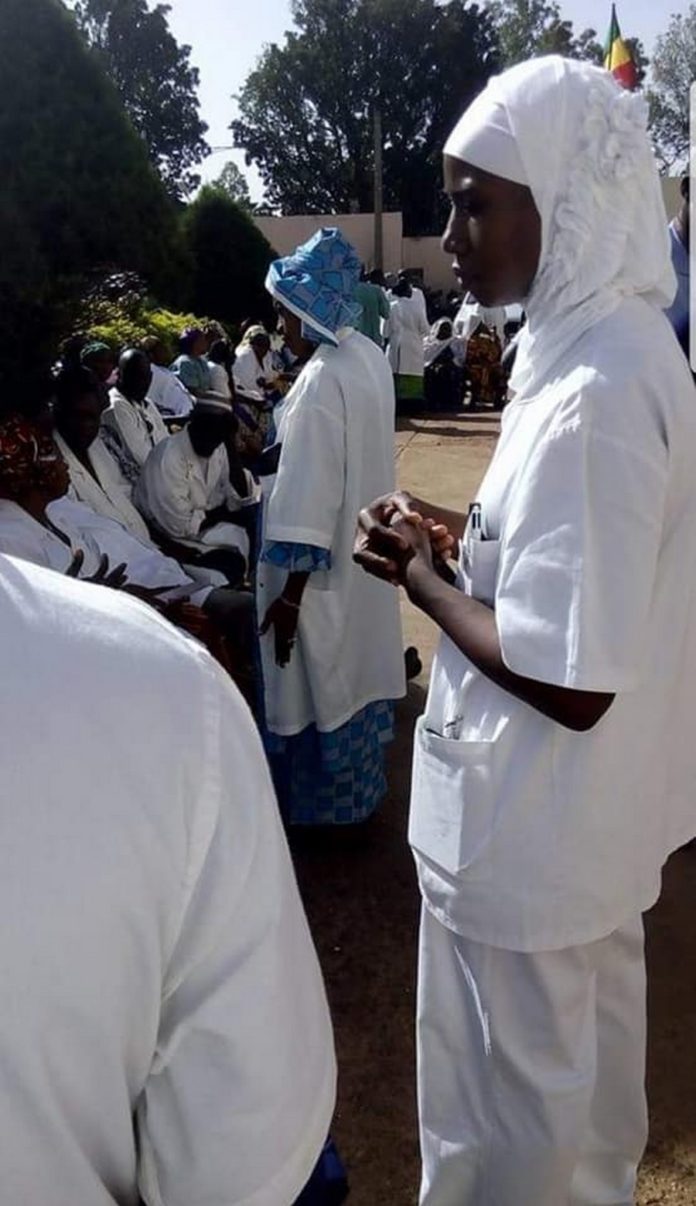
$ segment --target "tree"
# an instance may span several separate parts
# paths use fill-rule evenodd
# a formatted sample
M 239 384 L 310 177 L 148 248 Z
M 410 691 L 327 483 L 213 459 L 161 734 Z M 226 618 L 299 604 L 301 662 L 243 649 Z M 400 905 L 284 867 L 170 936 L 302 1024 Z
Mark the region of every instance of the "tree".
M 689 129 L 690 109 L 690 86 L 696 78 L 696 5 L 692 4 L 685 15 L 673 15 L 666 32 L 657 39 L 652 61 L 653 88 L 649 94 L 651 110 L 651 127 L 658 155 L 666 169 L 688 158 L 690 143 Z
M 254 206 L 251 200 L 247 180 L 237 165 L 232 161 L 228 161 L 222 170 L 219 177 L 213 182 L 215 187 L 223 191 L 243 209 L 249 212 L 254 212 Z
M 175 212 L 149 161 L 145 148 L 127 120 L 115 90 L 83 44 L 70 15 L 57 0 L 2 0 L 0 7 L 0 44 L 13 47 L 0 66 L 0 221 L 3 233 L 3 253 L 0 259 L 0 369 L 4 384 L 0 397 L 18 397 L 13 381 L 25 382 L 31 365 L 45 365 L 56 349 L 58 339 L 69 331 L 87 284 L 97 274 L 115 269 L 137 270 L 165 300 L 173 295 L 179 263 Z
M 576 35 L 572 22 L 562 17 L 560 5 L 554 0 L 490 0 L 488 10 L 492 16 L 500 44 L 500 52 L 503 65 L 508 66 L 539 55 L 557 53 L 566 57 L 589 61 L 599 65 L 603 63 L 604 51 L 594 29 L 588 28 Z M 625 38 L 626 43 L 632 54 L 636 65 L 639 85 L 643 82 L 648 64 L 640 39 Z
M 284 44 L 268 46 L 237 97 L 240 115 L 232 125 L 235 142 L 259 168 L 270 204 L 284 213 L 370 211 L 373 206 L 373 115 L 376 104 L 381 108 L 384 149 L 384 200 L 386 208 L 403 209 L 406 233 L 425 234 L 441 229 L 441 151 L 451 126 L 497 67 L 496 42 L 489 17 L 468 0 L 452 0 L 445 6 L 433 0 L 294 0 L 292 8 L 296 30 L 286 35 Z
M 209 153 L 204 137 L 207 127 L 200 119 L 197 92 L 200 74 L 190 63 L 190 46 L 179 46 L 169 29 L 167 19 L 171 6 L 159 3 L 150 11 L 146 0 L 75 0 L 74 9 L 79 26 L 102 66 L 112 80 L 135 127 L 145 142 L 151 159 L 172 197 L 184 197 L 198 186 L 201 178 L 191 170 Z
M 270 245 L 247 213 L 220 188 L 208 184 L 185 210 L 182 223 L 185 245 L 193 265 L 188 303 L 193 312 L 205 314 L 224 323 L 237 324 L 245 317 L 260 319 L 272 316 L 272 304 L 263 284 L 268 266 L 274 255 Z

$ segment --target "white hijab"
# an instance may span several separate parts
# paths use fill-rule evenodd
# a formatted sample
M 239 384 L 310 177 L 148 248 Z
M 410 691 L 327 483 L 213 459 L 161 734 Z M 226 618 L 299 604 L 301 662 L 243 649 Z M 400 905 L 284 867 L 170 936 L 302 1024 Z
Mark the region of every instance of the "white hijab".
M 607 71 L 584 63 L 548 56 L 521 64 L 494 78 L 461 118 L 445 145 L 445 153 L 496 175 L 525 184 L 530 189 L 541 218 L 542 246 L 537 274 L 524 305 L 528 320 L 522 333 L 511 385 L 517 396 L 535 394 L 553 379 L 556 363 L 589 328 L 609 315 L 625 297 L 639 296 L 659 310 L 670 304 L 677 286 L 671 263 L 667 219 L 654 158 L 647 133 L 647 105 L 642 97 L 621 88 Z

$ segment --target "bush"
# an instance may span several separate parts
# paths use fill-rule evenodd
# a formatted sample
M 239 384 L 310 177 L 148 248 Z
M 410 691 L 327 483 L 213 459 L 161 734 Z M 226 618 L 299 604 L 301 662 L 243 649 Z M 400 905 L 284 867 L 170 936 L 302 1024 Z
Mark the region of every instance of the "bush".
M 273 306 L 264 286 L 267 269 L 275 253 L 251 217 L 220 188 L 208 184 L 186 209 L 182 221 L 185 248 L 193 264 L 188 305 L 194 310 L 211 314 L 223 323 L 237 325 L 245 318 L 272 320 Z
M 100 317 L 82 329 L 90 341 L 97 340 L 107 343 L 117 355 L 123 348 L 139 344 L 145 337 L 154 335 L 161 339 L 169 351 L 172 361 L 178 354 L 178 337 L 184 328 L 194 326 L 207 328 L 216 325 L 209 319 L 191 314 L 177 313 L 159 308 L 151 309 L 142 308 L 133 312 L 112 303 L 103 307 Z

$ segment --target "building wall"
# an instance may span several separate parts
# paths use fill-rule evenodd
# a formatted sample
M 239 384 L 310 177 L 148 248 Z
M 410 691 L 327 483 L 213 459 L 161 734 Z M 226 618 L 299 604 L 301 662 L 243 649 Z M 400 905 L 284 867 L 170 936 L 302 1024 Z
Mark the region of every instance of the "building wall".
M 337 226 L 356 249 L 361 258 L 368 268 L 373 265 L 374 230 L 374 219 L 372 214 L 351 214 L 347 215 L 300 215 L 276 217 L 255 216 L 253 220 L 280 256 L 288 254 L 308 239 L 322 226 Z M 383 260 L 385 272 L 398 272 L 402 266 L 402 213 L 385 213 L 383 217 Z
M 438 237 L 404 238 L 402 234 L 402 217 L 400 213 L 386 213 L 383 220 L 384 272 L 396 272 L 403 268 L 420 271 L 425 283 L 431 290 L 447 292 L 457 286 L 451 267 L 451 258 L 443 252 Z M 322 226 L 338 226 L 355 247 L 364 263 L 369 267 L 373 264 L 374 222 L 372 214 L 269 217 L 256 216 L 254 220 L 279 255 L 287 255 Z M 663 195 L 668 218 L 674 217 L 680 206 L 680 178 L 662 178 Z

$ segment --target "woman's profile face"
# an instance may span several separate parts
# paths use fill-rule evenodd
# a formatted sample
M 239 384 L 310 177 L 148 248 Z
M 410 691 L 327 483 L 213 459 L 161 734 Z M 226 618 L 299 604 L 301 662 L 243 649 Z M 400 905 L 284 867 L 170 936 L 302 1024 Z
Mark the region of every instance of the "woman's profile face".
M 470 291 L 481 304 L 489 306 L 523 302 L 529 292 L 538 268 L 541 246 L 541 221 L 530 190 L 524 186 L 501 178 L 446 155 L 444 159 L 444 181 L 451 203 L 451 213 L 442 241 L 443 251 L 453 256 L 455 273 L 465 291 Z

